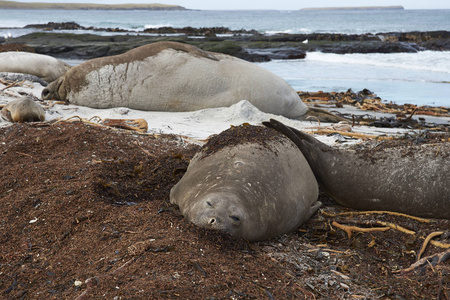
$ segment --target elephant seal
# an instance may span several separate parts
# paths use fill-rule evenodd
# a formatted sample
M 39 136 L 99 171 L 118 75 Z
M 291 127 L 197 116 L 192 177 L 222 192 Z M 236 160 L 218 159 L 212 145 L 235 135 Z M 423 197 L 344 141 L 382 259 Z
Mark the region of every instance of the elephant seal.
M 4 52 L 0 53 L 0 72 L 7 72 L 29 74 L 37 76 L 47 82 L 51 82 L 55 80 L 66 73 L 71 67 L 67 64 L 57 59 L 50 56 L 25 52 L 15 52 Z
M 89 60 L 71 69 L 63 76 L 43 90 L 42 98 L 48 100 L 56 99 L 68 102 L 72 104 L 97 108 L 127 107 L 133 109 L 148 111 L 193 111 L 207 108 L 228 107 L 242 100 L 247 100 L 262 111 L 295 119 L 304 119 L 310 114 L 318 114 L 322 120 L 333 119 L 346 120 L 324 111 L 318 113 L 316 109 L 309 110 L 292 87 L 282 79 L 269 71 L 246 61 L 227 55 L 203 51 L 193 46 L 175 42 L 157 42 L 133 49 L 123 54 Z
M 318 200 L 318 185 L 308 164 L 297 147 L 287 138 L 273 130 L 260 126 L 245 126 L 233 127 L 210 139 L 191 161 L 186 172 L 180 181 L 170 191 L 170 202 L 179 206 L 181 212 L 187 220 L 199 226 L 224 231 L 249 241 L 259 241 L 292 231 L 308 220 L 321 204 Z
M 263 124 L 281 132 L 287 136 L 298 146 L 311 167 L 319 184 L 329 196 L 342 205 L 361 210 L 382 210 L 399 212 L 421 217 L 450 219 L 450 142 L 443 142 L 431 144 L 416 144 L 404 145 L 404 143 L 386 141 L 382 142 L 376 141 L 376 147 L 367 144 L 353 150 L 341 150 L 333 148 L 322 143 L 311 136 L 293 128 L 288 127 L 276 120 L 271 120 Z
M 12 101 L 2 108 L 1 113 L 3 118 L 11 122 L 17 122 L 21 123 L 26 122 L 36 122 L 45 120 L 45 113 L 42 107 L 37 103 L 30 97 L 27 96 L 22 98 Z

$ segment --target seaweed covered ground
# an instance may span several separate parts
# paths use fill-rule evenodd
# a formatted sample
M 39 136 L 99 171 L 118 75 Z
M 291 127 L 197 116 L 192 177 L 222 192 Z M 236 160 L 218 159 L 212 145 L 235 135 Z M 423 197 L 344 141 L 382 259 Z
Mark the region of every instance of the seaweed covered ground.
M 169 204 L 169 190 L 182 176 L 198 148 L 179 137 L 166 135 L 146 135 L 76 122 L 46 122 L 48 123 L 16 124 L 0 129 L 0 297 L 4 299 L 307 299 L 450 299 L 450 264 L 448 251 L 450 222 L 445 220 L 424 220 L 383 213 L 361 214 L 338 205 L 322 194 L 320 199 L 324 204 L 322 210 L 295 232 L 258 243 L 250 243 L 220 233 L 204 230 L 186 222 L 175 207 Z M 407 269 L 421 257 L 434 256 L 434 260 L 417 264 L 418 268 Z M 431 234 L 432 238 L 421 253 L 426 237 Z M 367 232 L 355 231 L 350 227 L 367 228 Z

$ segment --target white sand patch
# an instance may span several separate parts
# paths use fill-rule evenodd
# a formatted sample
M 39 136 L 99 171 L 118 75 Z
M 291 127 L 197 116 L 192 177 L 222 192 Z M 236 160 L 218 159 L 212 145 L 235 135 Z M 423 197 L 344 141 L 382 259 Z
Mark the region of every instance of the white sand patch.
M 94 109 L 82 106 L 57 104 L 52 107 L 45 108 L 46 120 L 60 119 L 64 120 L 76 116 L 85 119 L 90 119 L 96 116 L 102 119 L 136 119 L 141 118 L 147 120 L 149 133 L 160 133 L 181 135 L 197 140 L 204 140 L 212 135 L 217 134 L 230 127 L 248 123 L 254 125 L 260 125 L 264 121 L 274 118 L 289 126 L 302 130 L 310 131 L 314 127 L 318 126 L 317 121 L 300 121 L 262 112 L 245 99 L 229 107 L 206 109 L 190 112 L 175 112 L 141 111 L 123 107 L 106 109 Z M 17 86 L 7 87 L 0 82 L 0 104 L 6 104 L 10 101 L 21 97 L 25 94 L 32 95 L 39 98 L 44 87 L 38 83 L 26 81 Z M 371 135 L 402 134 L 411 130 L 392 128 L 380 128 L 365 126 L 354 126 L 351 131 Z M 342 145 L 335 136 L 316 135 L 315 137 L 329 145 Z M 359 114 L 371 114 L 370 112 L 360 111 L 348 105 L 341 109 L 334 108 L 331 110 L 339 110 Z M 442 123 L 450 122 L 450 118 L 425 117 L 435 122 Z M 0 126 L 9 126 L 10 123 L 1 119 Z M 331 123 L 320 123 L 321 127 L 331 126 Z M 359 140 L 347 140 L 346 144 L 355 143 Z

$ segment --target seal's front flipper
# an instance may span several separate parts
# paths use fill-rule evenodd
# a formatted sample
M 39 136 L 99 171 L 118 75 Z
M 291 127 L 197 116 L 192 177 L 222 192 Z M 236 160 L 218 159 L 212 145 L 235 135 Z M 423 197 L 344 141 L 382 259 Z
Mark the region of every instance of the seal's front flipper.
M 264 125 L 269 128 L 273 129 L 281 133 L 290 139 L 295 144 L 296 144 L 301 150 L 304 145 L 302 139 L 297 136 L 292 130 L 293 128 L 289 127 L 282 123 L 276 120 L 270 118 L 270 122 L 263 122 L 263 126 Z
M 313 203 L 310 208 L 307 217 L 308 215 L 307 219 L 308 219 L 321 207 L 322 203 L 323 202 L 317 201 Z
M 330 122 L 335 123 L 343 121 L 345 121 L 349 122 L 349 120 L 331 113 L 325 110 L 311 107 L 309 107 L 308 111 L 298 119 L 302 120 L 306 120 L 309 117 L 315 117 L 319 119 L 320 121 L 325 122 Z
M 323 151 L 331 151 L 332 148 L 316 139 L 312 136 L 308 134 L 294 128 L 287 126 L 279 121 L 270 118 L 270 122 L 262 122 L 266 127 L 274 129 L 288 137 L 292 141 L 299 147 L 301 151 L 308 150 L 305 145 L 309 144 Z

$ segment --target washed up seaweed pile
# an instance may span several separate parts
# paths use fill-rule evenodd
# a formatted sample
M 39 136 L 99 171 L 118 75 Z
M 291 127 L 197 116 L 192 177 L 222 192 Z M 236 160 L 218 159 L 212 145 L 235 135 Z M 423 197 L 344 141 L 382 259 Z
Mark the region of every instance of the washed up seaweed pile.
M 360 212 L 340 206 L 324 195 L 319 198 L 324 207 L 296 232 L 258 243 L 251 243 L 197 227 L 186 221 L 176 208 L 169 205 L 169 191 L 179 178 L 197 149 L 192 145 L 187 147 L 177 137 L 165 135 L 145 135 L 75 121 L 65 122 L 21 124 L 0 128 L 0 159 L 3 175 L 0 185 L 0 267 L 0 293 L 4 299 L 232 299 L 448 299 L 450 294 L 450 248 L 449 241 L 450 221 L 414 219 L 402 215 L 379 212 Z
M 282 135 L 272 129 L 260 126 L 253 126 L 247 123 L 245 123 L 240 126 L 233 126 L 217 135 L 210 137 L 204 147 L 205 156 L 208 156 L 224 148 L 225 147 L 229 147 L 245 143 L 257 143 L 264 147 L 268 147 L 267 143 L 270 141 L 274 141 L 281 142 L 285 141 Z
M 401 105 L 384 101 L 374 93 L 367 89 L 357 92 L 355 92 L 350 89 L 345 92 L 307 92 L 299 91 L 298 93 L 301 98 L 307 105 L 317 107 L 342 108 L 346 105 L 355 107 L 363 111 L 390 114 L 394 114 L 395 116 L 388 116 L 377 119 L 372 113 L 370 114 L 357 115 L 349 113 L 337 113 L 353 121 L 354 124 L 375 126 L 378 127 L 403 128 L 420 129 L 435 128 L 439 130 L 449 131 L 450 124 L 438 124 L 426 122 L 423 116 L 446 117 L 450 117 L 450 109 L 446 107 L 419 106 L 412 104 L 407 104 Z M 417 119 L 412 117 L 417 115 Z
M 23 44 L 13 43 L 10 43 L 6 44 L 0 44 L 0 52 L 19 51 L 26 52 L 35 53 L 35 51 L 33 48 Z

